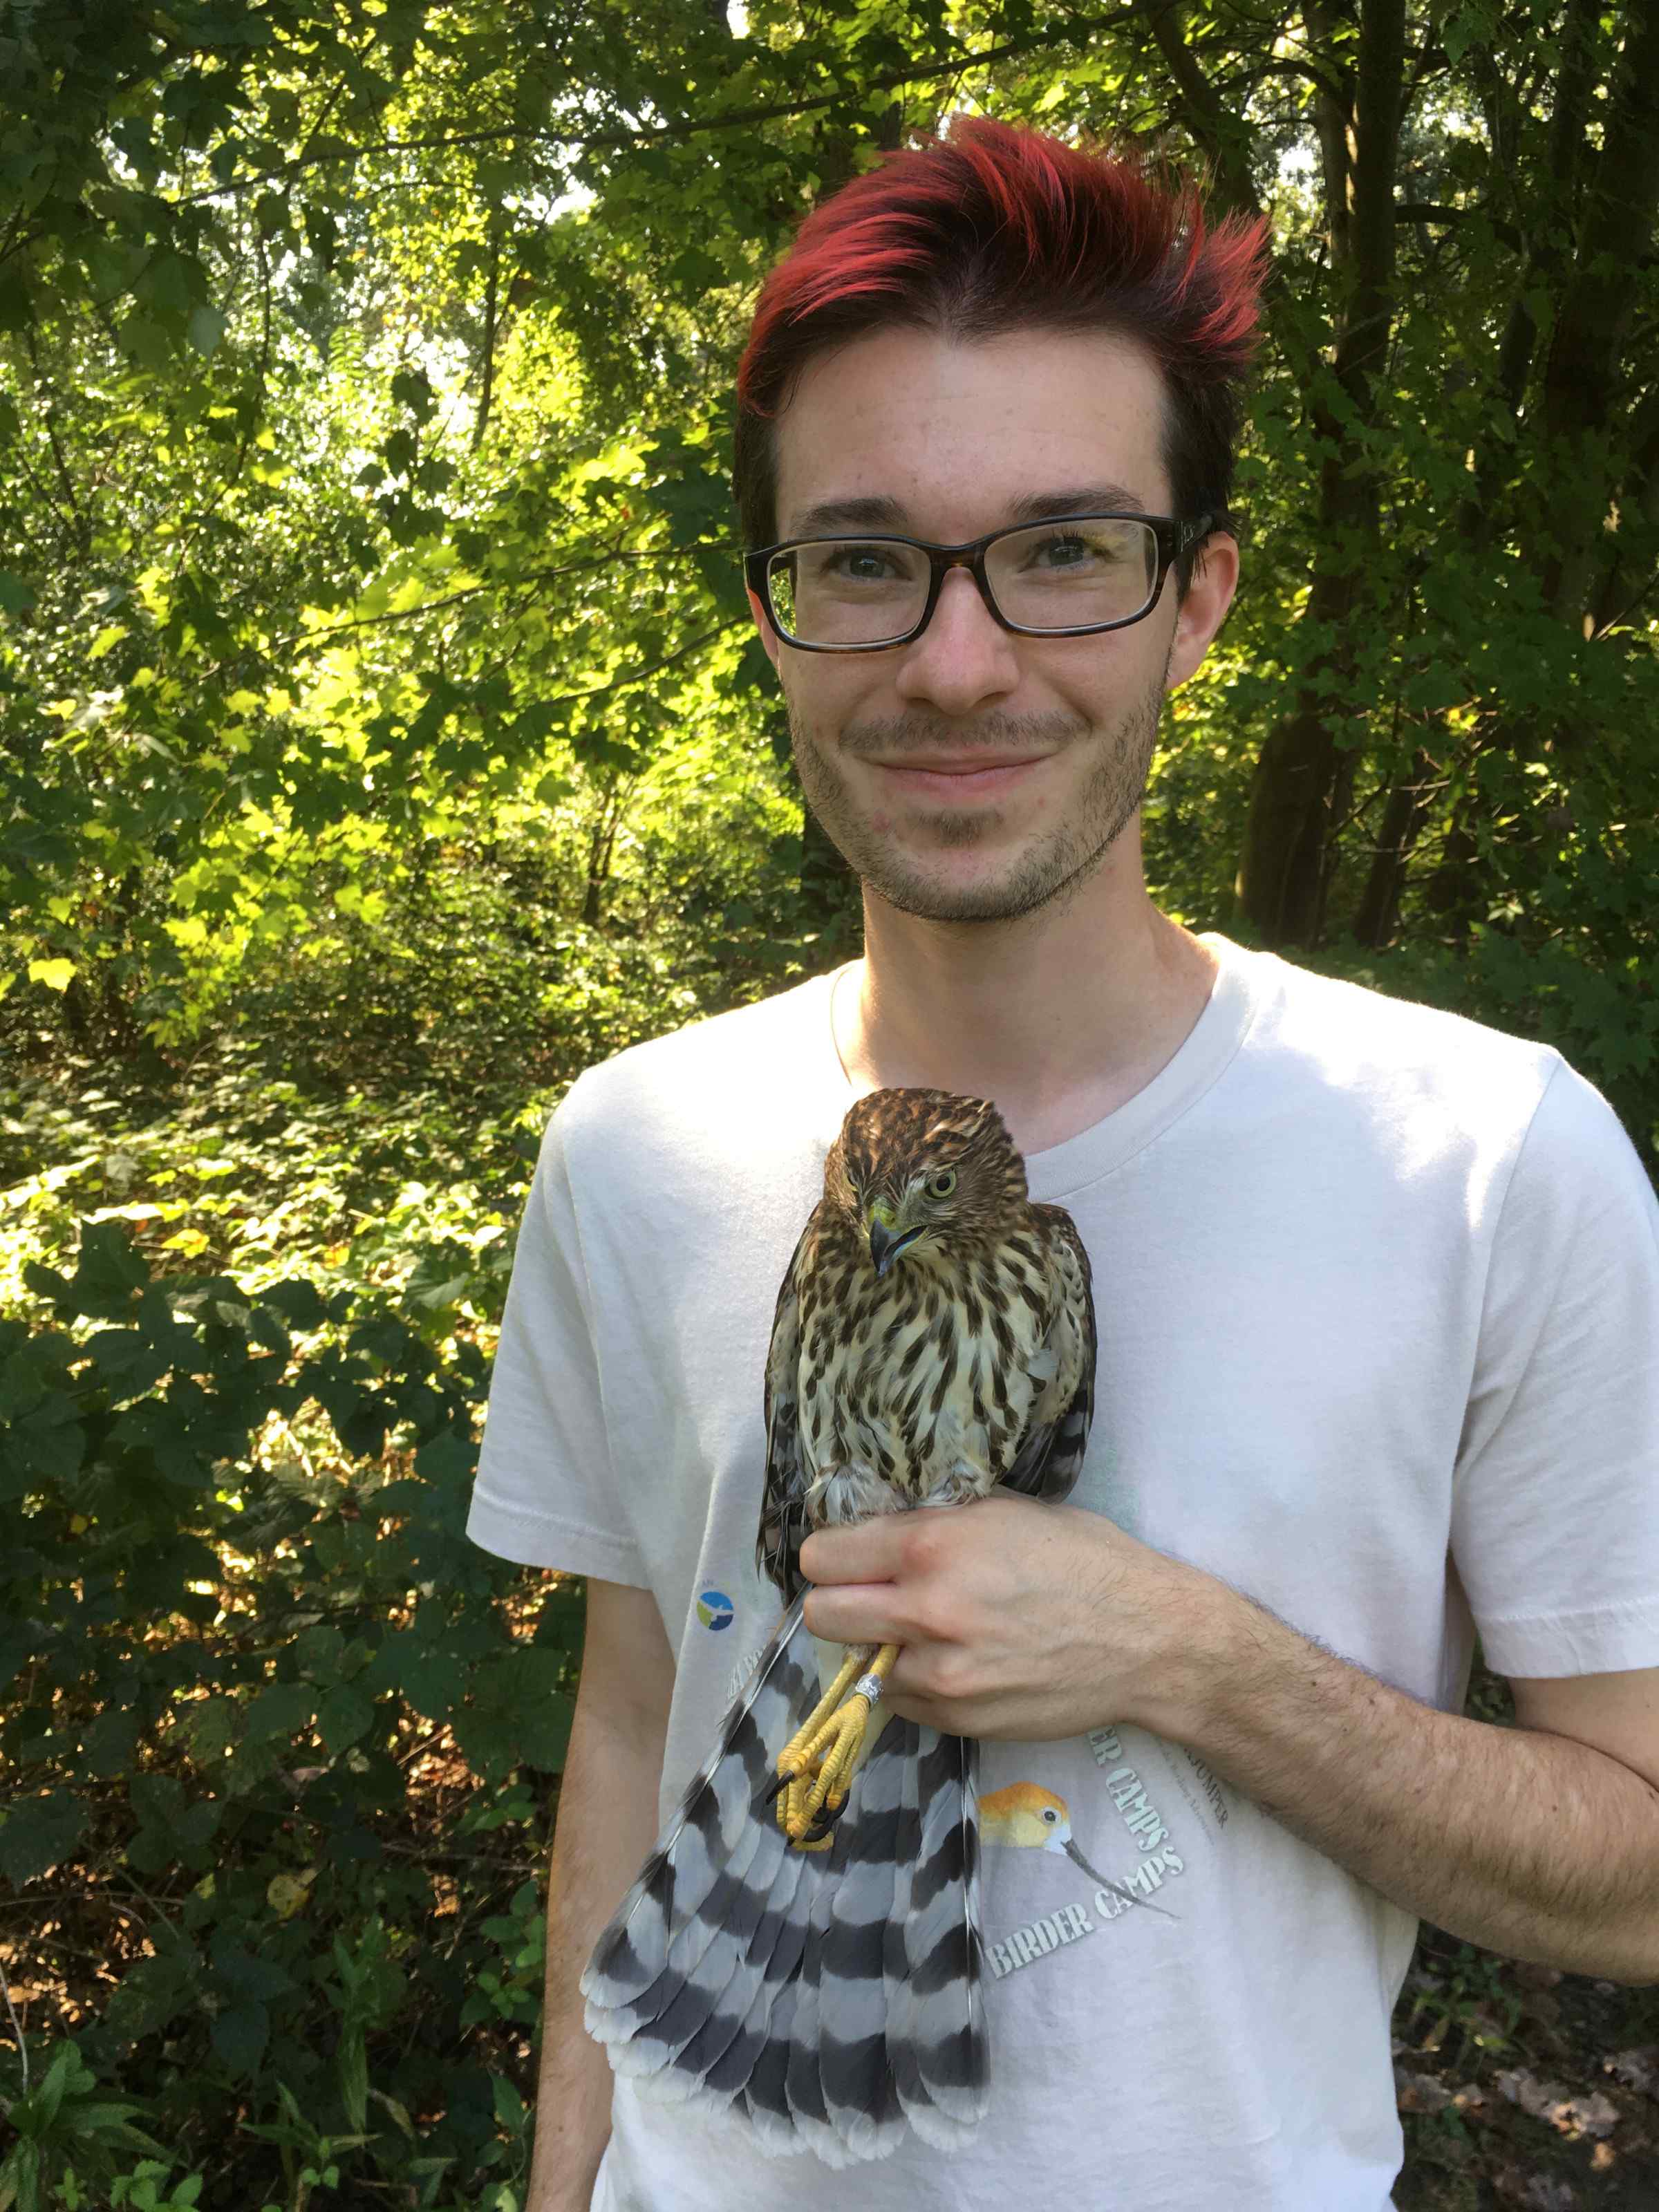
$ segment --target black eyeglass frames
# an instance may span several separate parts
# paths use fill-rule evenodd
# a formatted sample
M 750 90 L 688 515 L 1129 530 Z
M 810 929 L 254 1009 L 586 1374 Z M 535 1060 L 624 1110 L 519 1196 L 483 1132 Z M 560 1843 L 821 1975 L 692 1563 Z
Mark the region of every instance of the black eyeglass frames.
M 945 574 L 953 566 L 968 568 L 993 618 L 1011 633 L 1031 635 L 1083 635 L 1122 628 L 1145 617 L 1157 604 L 1170 566 L 1202 538 L 1228 524 L 1208 514 L 1188 519 L 1113 512 L 1058 517 L 1001 529 L 954 546 L 884 533 L 851 533 L 785 541 L 744 553 L 744 574 L 779 638 L 800 650 L 834 653 L 878 651 L 908 643 L 921 634 L 934 613 Z

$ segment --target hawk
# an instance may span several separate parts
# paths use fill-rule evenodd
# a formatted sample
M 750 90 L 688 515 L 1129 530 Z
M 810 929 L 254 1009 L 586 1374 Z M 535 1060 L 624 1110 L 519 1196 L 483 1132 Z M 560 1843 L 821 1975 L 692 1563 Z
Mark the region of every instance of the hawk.
M 582 1980 L 587 2029 L 644 2091 L 724 2111 L 769 2151 L 813 2150 L 833 2166 L 887 2155 L 910 2130 L 935 2148 L 958 2148 L 985 2111 L 988 2077 L 979 1918 L 975 1744 L 877 1710 L 897 1647 L 857 1647 L 823 1661 L 802 1619 L 801 1543 L 813 1529 L 917 1507 L 958 1505 L 1004 1487 L 1042 1500 L 1064 1498 L 1080 1471 L 1092 1413 L 1097 1339 L 1089 1257 L 1067 1212 L 1030 1200 L 1023 1160 L 993 1103 L 930 1089 L 885 1089 L 855 1102 L 827 1157 L 823 1189 L 789 1261 L 777 1302 L 765 1376 L 766 1471 L 756 1556 L 787 1607 L 703 1765 L 594 1952 Z

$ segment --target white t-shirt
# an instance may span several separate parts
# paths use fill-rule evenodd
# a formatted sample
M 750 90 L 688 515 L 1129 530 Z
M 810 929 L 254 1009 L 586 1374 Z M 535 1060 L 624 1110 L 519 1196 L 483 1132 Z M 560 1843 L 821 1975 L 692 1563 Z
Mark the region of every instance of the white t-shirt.
M 1139 1094 L 1091 1128 L 1027 1160 L 1032 1197 L 1068 1207 L 1091 1254 L 1099 1335 L 1097 1415 L 1075 1502 L 1234 1584 L 1343 1656 L 1433 1705 L 1460 1706 L 1477 1624 L 1490 1664 L 1515 1675 L 1564 1675 L 1659 1664 L 1659 1212 L 1634 1152 L 1603 1099 L 1553 1051 L 1210 939 L 1221 967 L 1206 1008 L 1172 1060 Z M 786 2190 L 800 2211 L 939 2212 L 1000 2212 L 1013 2201 L 1158 2212 L 1381 2212 L 1400 2165 L 1389 2019 L 1413 1947 L 1414 1922 L 1218 1780 L 1193 1753 L 1104 1715 L 1087 1738 L 981 1747 L 983 1899 L 993 2089 L 975 2147 L 947 2156 L 914 2142 L 854 2176 L 767 2160 L 723 2126 L 617 2087 L 597 2212 L 731 2212 Z M 721 1713 L 781 1609 L 752 1563 L 764 1462 L 761 1382 L 777 1288 L 853 1093 L 833 1048 L 828 976 L 621 1054 L 581 1076 L 549 1126 L 515 1259 L 468 1533 L 494 1553 L 651 1589 L 678 1660 L 659 1801 L 665 1818 L 712 1744 Z M 1127 1909 L 1059 1852 L 1000 1842 L 997 1815 L 1023 1784 L 1061 1799 L 1082 1856 L 1105 1877 L 1133 1881 L 1174 1917 Z

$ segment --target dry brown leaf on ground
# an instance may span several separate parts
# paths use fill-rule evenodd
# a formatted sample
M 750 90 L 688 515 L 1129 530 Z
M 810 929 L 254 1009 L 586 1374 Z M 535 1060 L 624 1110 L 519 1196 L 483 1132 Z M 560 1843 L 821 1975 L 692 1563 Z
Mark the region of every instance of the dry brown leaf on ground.
M 1519 2208 L 1519 2212 L 1575 2212 L 1579 2201 L 1572 2185 L 1562 2179 L 1540 2175 L 1522 2175 L 1517 2168 L 1504 2167 L 1493 2177 L 1494 2187 L 1505 2203 Z
M 1523 1986 L 1534 1990 L 1546 1990 L 1556 1989 L 1565 1978 L 1561 1969 L 1535 1962 L 1516 1961 L 1511 1970 L 1516 1981 Z
M 1603 2062 L 1605 2069 L 1624 2085 L 1659 2101 L 1659 2044 L 1619 2051 Z
M 1437 2077 L 1428 2074 L 1412 2072 L 1396 2065 L 1395 2071 L 1397 2106 L 1400 2111 L 1433 2113 L 1443 2110 L 1452 2102 L 1452 2094 Z
M 1595 2139 L 1609 2135 L 1621 2116 L 1617 2106 L 1598 2091 L 1575 2098 L 1559 2082 L 1542 2082 L 1522 2069 L 1504 2069 L 1494 2075 L 1494 2084 L 1501 2094 L 1527 2113 L 1544 2121 L 1571 2138 L 1583 2135 Z

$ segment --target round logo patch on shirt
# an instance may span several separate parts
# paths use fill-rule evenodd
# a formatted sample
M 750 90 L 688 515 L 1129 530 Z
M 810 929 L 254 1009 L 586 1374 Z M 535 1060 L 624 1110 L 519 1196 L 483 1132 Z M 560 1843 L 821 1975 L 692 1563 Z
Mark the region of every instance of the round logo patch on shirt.
M 706 1627 L 717 1632 L 729 1627 L 734 1617 L 734 1607 L 730 1598 L 718 1589 L 709 1589 L 699 1594 L 696 1602 L 697 1617 Z

